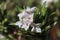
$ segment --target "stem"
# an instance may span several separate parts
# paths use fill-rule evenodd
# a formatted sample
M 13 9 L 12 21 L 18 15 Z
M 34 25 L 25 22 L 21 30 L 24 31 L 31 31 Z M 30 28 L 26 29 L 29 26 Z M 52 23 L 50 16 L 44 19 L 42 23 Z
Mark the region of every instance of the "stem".
M 50 32 L 52 40 L 57 40 L 56 30 L 56 26 L 55 29 L 53 26 L 53 28 Z

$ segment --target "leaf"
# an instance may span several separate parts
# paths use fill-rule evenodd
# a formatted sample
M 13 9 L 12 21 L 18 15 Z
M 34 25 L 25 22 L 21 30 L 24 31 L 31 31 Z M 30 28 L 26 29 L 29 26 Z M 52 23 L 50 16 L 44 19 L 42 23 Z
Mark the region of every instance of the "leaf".
M 45 2 L 41 8 L 42 17 L 43 16 L 45 16 L 47 8 L 46 9 L 45 5 L 46 7 Z
M 3 24 L 9 20 L 6 18 L 2 21 L 2 25 Z
M 51 28 L 50 25 L 45 27 L 45 31 L 49 30 Z
M 8 37 L 12 39 L 14 39 L 13 35 L 12 34 L 8 34 Z

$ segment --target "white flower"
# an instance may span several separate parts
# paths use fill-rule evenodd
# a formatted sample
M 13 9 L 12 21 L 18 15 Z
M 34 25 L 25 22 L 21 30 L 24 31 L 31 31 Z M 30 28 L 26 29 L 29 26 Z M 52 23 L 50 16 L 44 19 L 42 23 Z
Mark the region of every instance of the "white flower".
M 36 27 L 36 32 L 39 33 L 41 32 L 41 28 L 40 27 Z
M 41 28 L 39 27 L 35 27 L 37 28 L 33 27 L 31 31 L 32 33 L 34 30 L 38 33 L 41 33 Z
M 18 14 L 19 20 L 19 21 L 14 24 L 19 26 L 19 28 L 22 28 L 26 30 L 27 31 L 28 30 L 30 25 L 33 21 L 33 19 L 34 13 L 31 12 L 35 11 L 36 7 L 31 7 L 33 8 L 28 8 L 24 11 L 22 13 Z M 36 32 L 40 33 L 41 32 L 41 28 L 39 27 L 39 23 L 35 25 L 38 27 L 35 28 L 34 26 L 31 31 L 32 33 L 35 29 L 36 31 Z M 40 15 L 40 12 L 39 13 Z M 29 14 L 30 13 L 32 14 Z
M 37 8 L 35 7 L 31 7 L 33 8 L 28 8 L 21 13 L 19 15 L 18 13 L 19 21 L 14 24 L 19 26 L 19 28 L 24 28 L 25 30 L 29 30 L 28 29 L 30 25 L 33 21 L 34 12 L 33 14 L 32 12 Z M 30 13 L 32 14 L 29 14 Z
M 41 33 L 41 28 L 39 27 L 40 23 L 36 24 L 36 27 L 33 27 L 31 31 L 32 33 L 34 30 L 38 33 Z
M 19 20 L 21 20 L 17 22 L 14 24 L 19 26 L 19 28 L 23 28 L 27 31 L 30 25 L 33 21 L 33 19 L 34 13 L 32 13 L 35 9 L 35 7 L 31 8 L 27 8 L 27 10 L 22 13 L 18 14 Z M 32 33 L 35 29 L 36 31 L 36 32 L 40 33 L 41 32 L 41 28 L 37 27 L 35 28 L 34 26 L 31 31 Z M 31 12 L 31 14 L 30 14 L 26 12 Z M 35 24 L 38 26 L 40 24 Z

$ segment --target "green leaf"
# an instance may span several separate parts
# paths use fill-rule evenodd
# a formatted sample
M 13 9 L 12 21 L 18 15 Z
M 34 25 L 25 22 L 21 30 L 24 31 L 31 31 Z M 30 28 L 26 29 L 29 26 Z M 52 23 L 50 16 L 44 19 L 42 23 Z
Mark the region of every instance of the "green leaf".
M 49 30 L 51 28 L 50 25 L 45 27 L 45 31 Z
M 2 25 L 3 24 L 9 20 L 6 18 L 2 21 Z
M 45 2 L 41 8 L 42 16 L 45 16 L 47 8 L 46 9 L 45 5 L 46 7 Z

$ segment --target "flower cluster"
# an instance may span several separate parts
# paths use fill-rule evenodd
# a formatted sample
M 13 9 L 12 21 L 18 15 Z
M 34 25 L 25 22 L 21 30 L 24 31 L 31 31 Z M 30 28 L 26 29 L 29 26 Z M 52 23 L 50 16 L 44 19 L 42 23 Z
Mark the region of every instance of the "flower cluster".
M 19 21 L 14 24 L 19 26 L 19 28 L 24 28 L 22 29 L 28 30 L 29 28 L 29 27 L 33 21 L 34 12 L 36 9 L 36 7 L 29 8 L 29 7 L 21 13 L 18 14 L 19 20 Z M 41 29 L 38 27 L 34 28 L 36 27 L 32 27 L 32 30 L 30 31 L 34 31 L 35 28 L 36 30 L 36 32 L 41 32 Z

